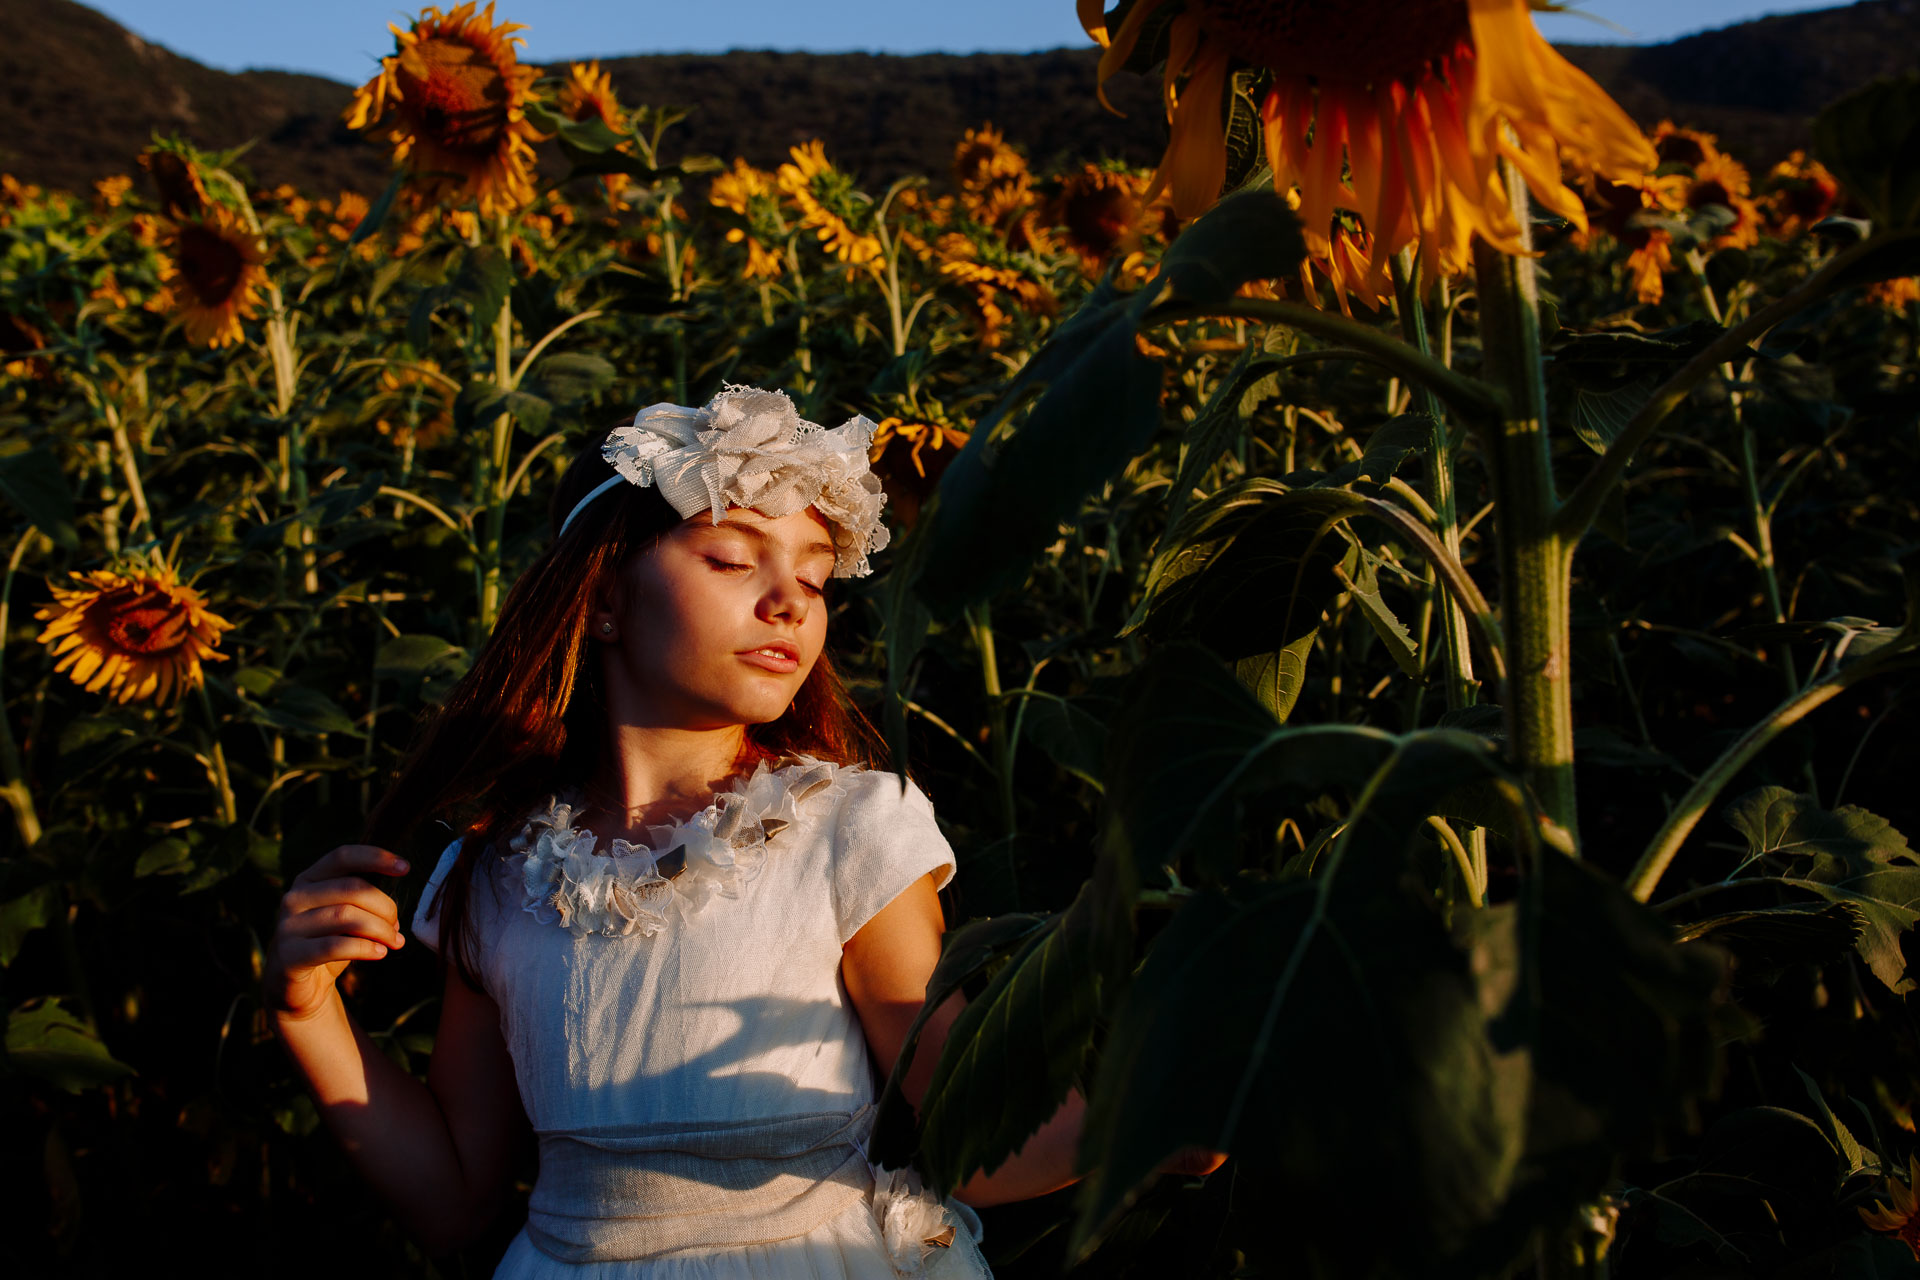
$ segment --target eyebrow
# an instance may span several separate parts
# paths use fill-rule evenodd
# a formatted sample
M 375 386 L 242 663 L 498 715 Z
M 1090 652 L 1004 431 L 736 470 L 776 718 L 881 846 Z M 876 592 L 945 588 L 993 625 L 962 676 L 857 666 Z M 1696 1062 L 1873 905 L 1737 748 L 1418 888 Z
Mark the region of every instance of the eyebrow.
M 749 534 L 763 541 L 767 541 L 767 534 L 761 529 L 753 525 L 733 520 L 723 520 L 716 525 L 700 524 L 695 527 L 704 528 L 729 529 Z M 814 541 L 802 549 L 802 555 L 823 554 L 837 557 L 838 549 L 830 543 L 822 541 Z

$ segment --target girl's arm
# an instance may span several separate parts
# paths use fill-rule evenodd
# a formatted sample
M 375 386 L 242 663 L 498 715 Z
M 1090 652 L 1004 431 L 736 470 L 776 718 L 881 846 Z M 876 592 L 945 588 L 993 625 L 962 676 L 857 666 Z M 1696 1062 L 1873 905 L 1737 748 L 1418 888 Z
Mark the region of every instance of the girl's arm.
M 918 880 L 851 937 L 843 950 L 842 974 L 874 1058 L 883 1073 L 890 1072 L 925 998 L 927 982 L 940 956 L 944 921 L 932 873 Z M 962 1202 L 979 1207 L 1032 1198 L 1077 1182 L 1073 1169 L 1087 1105 L 1078 1090 L 1071 1090 L 1061 1106 L 1018 1151 L 989 1175 L 978 1173 L 952 1193 Z M 966 1002 L 958 991 L 927 1019 L 902 1089 L 917 1113 L 952 1026 Z M 1189 1149 L 1170 1159 L 1160 1171 L 1205 1174 L 1219 1167 L 1226 1155 Z
M 294 880 L 283 900 L 279 924 L 267 953 L 264 984 L 281 1039 L 304 1076 L 329 1126 L 362 1173 L 430 1254 L 448 1253 L 480 1234 L 506 1191 L 516 1145 L 530 1139 L 494 1002 L 466 985 L 448 965 L 440 1025 L 425 1085 L 391 1061 L 348 1014 L 334 982 L 352 960 L 376 960 L 403 943 L 393 900 L 353 873 L 396 875 L 406 871 L 406 862 L 377 846 L 349 845 L 335 849 Z

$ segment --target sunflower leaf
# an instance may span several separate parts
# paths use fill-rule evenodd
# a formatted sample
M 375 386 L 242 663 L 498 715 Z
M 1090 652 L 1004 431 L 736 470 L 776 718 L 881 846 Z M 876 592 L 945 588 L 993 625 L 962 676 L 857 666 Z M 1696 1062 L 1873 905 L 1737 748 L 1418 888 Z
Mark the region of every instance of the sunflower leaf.
M 1865 209 L 1877 229 L 1886 230 L 1920 226 L 1920 73 L 1880 80 L 1829 105 L 1813 121 L 1814 152 Z
M 44 999 L 15 1010 L 5 1021 L 5 1062 L 9 1073 L 40 1079 L 75 1094 L 135 1073 L 132 1068 L 113 1058 L 96 1034 L 76 1016 L 68 1012 L 57 999 Z

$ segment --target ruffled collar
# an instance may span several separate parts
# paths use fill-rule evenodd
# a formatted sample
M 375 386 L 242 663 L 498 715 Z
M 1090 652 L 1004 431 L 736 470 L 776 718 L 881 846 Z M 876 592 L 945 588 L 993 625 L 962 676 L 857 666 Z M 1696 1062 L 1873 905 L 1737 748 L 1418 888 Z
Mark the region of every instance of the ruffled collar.
M 556 924 L 575 936 L 652 936 L 667 927 L 672 916 L 697 914 L 716 896 L 736 899 L 765 866 L 768 842 L 804 817 L 826 810 L 844 790 L 843 776 L 858 768 L 796 754 L 777 766 L 762 760 L 752 775 L 717 793 L 706 809 L 682 821 L 648 826 L 645 844 L 614 838 L 609 854 L 596 854 L 594 833 L 573 826 L 586 798 L 580 786 L 571 786 L 554 795 L 508 843 L 512 854 L 501 863 L 501 875 L 519 884 L 523 909 L 545 923 Z

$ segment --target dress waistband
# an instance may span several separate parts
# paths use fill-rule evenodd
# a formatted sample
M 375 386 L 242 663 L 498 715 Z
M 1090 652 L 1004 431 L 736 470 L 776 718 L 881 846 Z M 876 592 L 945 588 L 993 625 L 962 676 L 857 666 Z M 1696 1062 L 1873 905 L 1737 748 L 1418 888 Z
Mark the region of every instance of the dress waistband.
M 627 1126 L 615 1130 L 540 1133 L 540 1170 L 529 1208 L 527 1235 L 543 1253 L 566 1262 L 650 1259 L 679 1250 L 764 1243 L 804 1235 L 871 1193 L 874 1177 L 864 1151 L 875 1108 L 870 1102 L 854 1112 L 816 1113 L 732 1124 Z

